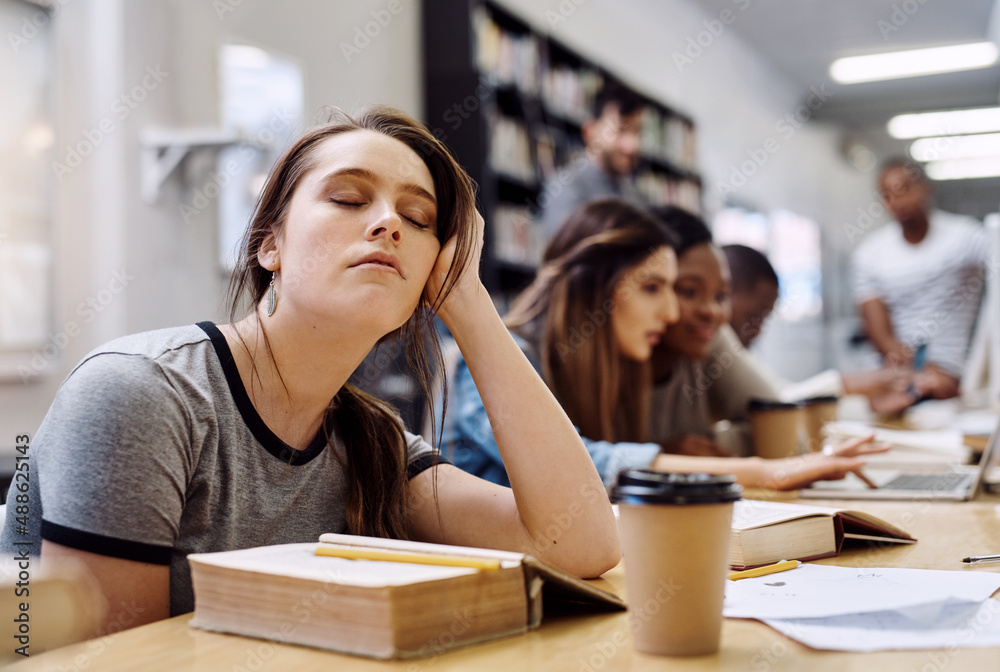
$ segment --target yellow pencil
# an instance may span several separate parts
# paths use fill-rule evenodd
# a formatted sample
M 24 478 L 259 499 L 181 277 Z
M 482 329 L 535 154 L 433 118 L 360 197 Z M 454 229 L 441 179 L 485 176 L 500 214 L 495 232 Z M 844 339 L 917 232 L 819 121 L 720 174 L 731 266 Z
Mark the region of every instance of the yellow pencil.
M 777 563 L 752 569 L 729 573 L 728 580 L 736 580 L 748 578 L 752 578 L 785 571 L 799 567 L 802 563 L 796 560 L 791 561 L 781 561 Z
M 497 559 L 472 557 L 468 556 L 452 556 L 414 553 L 364 548 L 350 548 L 327 546 L 321 544 L 316 548 L 315 555 L 351 559 L 357 559 L 459 567 L 471 568 L 488 571 L 500 570 L 501 562 Z

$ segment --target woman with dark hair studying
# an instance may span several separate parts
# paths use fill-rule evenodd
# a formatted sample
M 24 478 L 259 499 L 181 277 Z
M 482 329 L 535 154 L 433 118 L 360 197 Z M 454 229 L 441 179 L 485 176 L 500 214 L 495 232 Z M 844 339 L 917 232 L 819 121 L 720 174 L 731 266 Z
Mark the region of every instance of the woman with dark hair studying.
M 581 434 L 606 484 L 612 484 L 620 468 L 651 467 L 665 471 L 733 474 L 746 486 L 792 489 L 819 479 L 838 479 L 863 465 L 860 455 L 885 450 L 860 441 L 845 443 L 831 456 L 820 454 L 782 460 L 665 454 L 668 425 L 676 416 L 653 417 L 663 409 L 653 403 L 660 392 L 653 386 L 651 356 L 680 314 L 673 284 L 677 281 L 676 236 L 653 216 L 620 200 L 593 201 L 571 214 L 548 244 L 536 280 L 517 298 L 505 320 Z M 444 417 L 442 452 L 463 469 L 506 485 L 511 472 L 494 439 L 497 422 L 492 422 L 465 361 L 459 356 L 452 377 L 452 417 Z M 500 424 L 519 421 L 516 415 L 501 410 Z
M 68 557 L 85 563 L 100 586 L 109 607 L 105 623 L 140 625 L 193 609 L 187 554 L 318 539 L 322 532 L 342 532 L 532 552 L 577 576 L 596 576 L 617 564 L 620 554 L 615 521 L 598 474 L 571 422 L 510 337 L 477 275 L 484 224 L 474 208 L 473 184 L 442 145 L 410 116 L 378 106 L 353 119 L 340 113 L 332 122 L 306 132 L 274 166 L 251 222 L 233 282 L 232 324 L 206 323 L 125 337 L 91 352 L 64 381 L 33 443 L 29 535 L 15 535 L 14 506 L 1 541 L 5 553 L 30 537 L 43 561 Z M 427 443 L 406 431 L 391 409 L 344 383 L 365 354 L 385 335 L 428 328 L 427 306 L 437 313 L 455 336 L 490 414 L 510 413 L 519 421 L 497 424 L 496 437 L 510 474 L 511 490 L 477 479 L 439 459 Z M 552 520 L 568 509 L 582 512 L 556 544 L 539 544 Z M 246 314 L 237 312 L 243 295 L 250 301 Z

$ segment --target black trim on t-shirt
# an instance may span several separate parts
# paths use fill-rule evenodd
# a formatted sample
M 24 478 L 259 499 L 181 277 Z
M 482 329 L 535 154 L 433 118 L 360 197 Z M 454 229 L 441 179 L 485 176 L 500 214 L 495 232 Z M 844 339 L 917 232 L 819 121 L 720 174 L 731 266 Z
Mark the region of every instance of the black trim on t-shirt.
M 444 464 L 450 464 L 452 463 L 439 454 L 433 454 L 427 453 L 420 456 L 408 464 L 407 471 L 407 479 L 409 480 L 431 467 Z
M 43 518 L 41 522 L 41 538 L 68 547 L 101 555 L 159 565 L 171 565 L 173 548 L 115 538 L 65 527 L 48 521 Z
M 196 323 L 210 338 L 219 360 L 235 403 L 244 421 L 260 444 L 271 454 L 285 463 L 294 466 L 300 466 L 308 463 L 321 454 L 328 444 L 328 438 L 321 428 L 306 450 L 296 450 L 286 444 L 270 430 L 259 415 L 250 400 L 242 381 L 231 350 L 225 337 L 215 324 L 209 321 Z

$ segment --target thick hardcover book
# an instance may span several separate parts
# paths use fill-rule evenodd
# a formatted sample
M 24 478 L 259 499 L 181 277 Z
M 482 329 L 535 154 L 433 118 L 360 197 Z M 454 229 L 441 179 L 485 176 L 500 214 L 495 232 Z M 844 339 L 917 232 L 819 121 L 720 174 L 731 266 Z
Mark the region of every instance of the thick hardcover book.
M 810 560 L 839 555 L 846 540 L 874 543 L 901 544 L 916 543 L 915 539 L 903 530 L 870 514 L 859 511 L 788 503 L 751 500 L 736 501 L 732 525 L 730 552 L 730 566 L 736 569 L 744 569 L 773 563 L 782 560 Z
M 291 544 L 189 556 L 196 602 L 192 626 L 213 630 L 383 659 L 412 658 L 439 654 L 444 650 L 522 633 L 541 623 L 543 599 L 566 601 L 595 608 L 625 609 L 624 603 L 604 581 L 582 581 L 563 573 L 530 556 L 519 553 L 343 535 L 322 535 L 320 543 Z M 321 556 L 316 554 L 317 547 L 396 552 L 440 557 L 455 556 L 498 561 L 495 570 Z

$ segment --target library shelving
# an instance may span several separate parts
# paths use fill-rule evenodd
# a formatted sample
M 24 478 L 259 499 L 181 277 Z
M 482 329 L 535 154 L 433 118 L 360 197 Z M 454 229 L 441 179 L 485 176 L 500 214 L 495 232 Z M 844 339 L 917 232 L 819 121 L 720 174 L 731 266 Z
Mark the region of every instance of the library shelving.
M 700 213 L 702 182 L 696 170 L 696 132 L 693 120 L 632 86 L 616 75 L 526 22 L 491 0 L 435 0 L 423 3 L 423 51 L 425 63 L 425 119 L 479 186 L 479 204 L 487 223 L 482 272 L 486 286 L 501 304 L 530 281 L 540 260 L 545 240 L 533 217 L 561 180 L 570 179 L 583 154 L 582 126 L 603 83 L 610 80 L 635 92 L 644 101 L 642 130 L 640 136 L 641 155 L 635 185 L 651 205 L 674 204 Z

